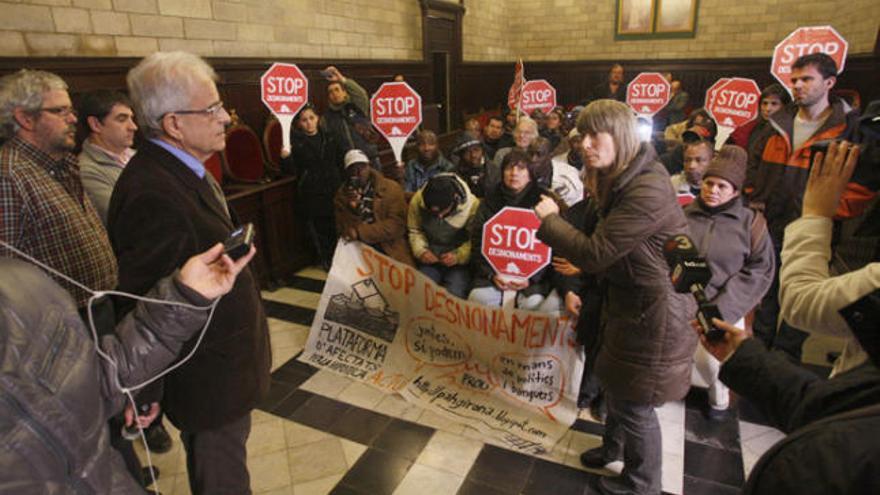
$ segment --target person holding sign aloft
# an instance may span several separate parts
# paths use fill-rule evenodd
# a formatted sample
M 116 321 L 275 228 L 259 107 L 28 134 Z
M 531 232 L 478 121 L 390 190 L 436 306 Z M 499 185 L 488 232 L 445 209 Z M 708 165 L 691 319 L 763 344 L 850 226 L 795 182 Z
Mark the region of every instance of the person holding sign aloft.
M 351 149 L 359 149 L 369 157 L 371 166 L 378 167 L 378 151 L 376 145 L 371 142 L 370 105 L 369 96 L 364 88 L 351 78 L 346 78 L 335 66 L 328 66 L 320 74 L 328 80 L 327 91 L 328 108 L 321 123 L 324 129 L 334 132 L 340 137 L 346 150 Z
M 597 100 L 587 106 L 578 117 L 577 128 L 583 139 L 586 185 L 597 204 L 598 220 L 592 234 L 588 235 L 563 220 L 554 201 L 545 197 L 536 205 L 535 212 L 542 221 L 537 237 L 553 248 L 556 256 L 563 256 L 587 273 L 599 275 L 603 288 L 601 327 L 602 341 L 594 369 L 606 392 L 608 412 L 602 446 L 582 453 L 581 462 L 587 467 L 599 469 L 614 461 L 624 461 L 624 467 L 619 477 L 601 478 L 597 489 L 604 493 L 661 493 L 662 453 L 661 431 L 654 408 L 668 401 L 681 400 L 689 390 L 692 360 L 697 340 L 687 321 L 695 311 L 691 295 L 674 293 L 661 245 L 671 236 L 689 232 L 683 211 L 677 204 L 669 176 L 650 144 L 640 143 L 634 114 L 627 105 L 611 100 Z
M 333 211 L 333 199 L 336 192 L 342 184 L 344 148 L 339 136 L 332 131 L 320 126 L 321 119 L 313 105 L 309 103 L 297 114 L 291 134 L 292 149 L 286 156 L 283 151 L 280 166 L 283 173 L 297 177 L 297 196 L 298 210 L 303 216 L 309 237 L 318 256 L 318 261 L 325 270 L 329 270 L 338 237 L 335 227 Z

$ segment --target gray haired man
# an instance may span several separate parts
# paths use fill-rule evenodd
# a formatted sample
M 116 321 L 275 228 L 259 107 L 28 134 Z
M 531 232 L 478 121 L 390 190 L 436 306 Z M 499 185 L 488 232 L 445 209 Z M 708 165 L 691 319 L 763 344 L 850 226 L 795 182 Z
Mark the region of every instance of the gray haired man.
M 225 148 L 225 126 L 231 121 L 216 88 L 217 73 L 201 58 L 185 52 L 157 52 L 143 59 L 126 77 L 139 125 L 148 138 L 125 167 L 116 184 L 108 211 L 108 232 L 120 264 L 120 290 L 142 294 L 189 257 L 228 237 L 239 222 L 228 208 L 222 191 L 204 167 L 204 161 Z M 190 487 L 193 494 L 251 494 L 245 447 L 251 428 L 250 413 L 268 392 L 271 357 L 267 324 L 255 276 L 248 268 L 240 273 L 230 293 L 217 304 L 212 321 L 190 361 L 165 377 L 162 404 L 168 418 L 181 432 L 181 440 L 186 452 Z M 188 351 L 197 344 L 192 340 L 183 347 Z M 121 315 L 132 306 L 118 305 Z

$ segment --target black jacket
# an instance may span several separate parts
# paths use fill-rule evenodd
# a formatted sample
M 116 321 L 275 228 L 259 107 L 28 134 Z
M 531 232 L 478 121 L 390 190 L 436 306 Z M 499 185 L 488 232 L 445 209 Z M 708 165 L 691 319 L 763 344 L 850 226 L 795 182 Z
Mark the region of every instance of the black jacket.
M 71 296 L 38 269 L 18 260 L 0 259 L 0 367 L 0 493 L 18 494 L 81 493 L 144 494 L 143 490 L 128 473 L 119 453 L 110 446 L 107 420 L 124 408 L 124 395 L 116 389 L 113 378 L 117 373 L 122 384 L 128 386 L 136 385 L 156 374 L 173 360 L 185 342 L 204 325 L 208 312 L 177 306 L 141 304 L 118 325 L 115 333 L 101 337 L 101 349 L 119 365 L 117 370 L 98 356 L 90 333 L 80 318 Z M 210 304 L 208 300 L 169 277 L 160 281 L 150 293 L 150 297 L 202 306 Z
M 139 294 L 146 292 L 159 278 L 169 274 L 193 255 L 204 251 L 227 238 L 235 226 L 214 196 L 207 181 L 199 178 L 168 151 L 149 141 L 144 143 L 120 176 L 111 199 L 108 218 L 108 232 L 120 266 L 119 290 Z M 267 324 L 256 279 L 250 267 L 239 274 L 232 291 L 217 304 L 213 320 L 198 351 L 191 360 L 164 379 L 163 409 L 180 430 L 193 431 L 216 428 L 248 414 L 268 391 L 271 356 Z M 195 343 L 191 341 L 184 346 L 187 353 Z
M 566 208 L 553 192 L 540 187 L 534 182 L 530 182 L 522 194 L 511 200 L 512 195 L 501 182 L 491 191 L 487 195 L 480 204 L 472 221 L 471 240 L 472 258 L 473 287 L 485 287 L 494 285 L 492 281 L 495 272 L 482 253 L 482 236 L 484 224 L 502 209 L 508 206 L 527 209 L 532 209 L 540 200 L 542 194 L 554 198 L 561 208 Z M 548 265 L 539 271 L 529 279 L 529 286 L 519 292 L 526 296 L 537 294 L 547 296 L 558 283 L 557 273 Z
M 880 370 L 868 363 L 830 379 L 823 379 L 791 363 L 780 353 L 770 353 L 756 339 L 747 339 L 723 365 L 719 376 L 730 388 L 760 407 L 777 427 L 790 435 L 766 452 L 754 467 L 743 490 L 745 494 L 813 493 L 827 495 L 835 494 L 880 493 L 880 472 L 876 463 L 880 456 L 880 445 L 877 441 L 877 433 L 880 429 L 880 412 L 875 411 L 857 418 L 830 417 L 880 403 Z
M 342 145 L 338 136 L 331 131 L 321 129 L 316 136 L 308 136 L 301 131 L 291 132 L 291 155 L 281 160 L 280 164 L 283 174 L 297 176 L 297 199 L 306 215 L 333 217 L 333 197 L 342 183 L 343 169 L 343 158 L 346 150 Z

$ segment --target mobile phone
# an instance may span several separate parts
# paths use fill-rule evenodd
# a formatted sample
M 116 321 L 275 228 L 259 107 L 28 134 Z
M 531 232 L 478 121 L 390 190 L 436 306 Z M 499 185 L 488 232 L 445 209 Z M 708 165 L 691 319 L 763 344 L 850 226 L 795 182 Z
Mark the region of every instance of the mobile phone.
M 239 227 L 231 233 L 224 243 L 224 253 L 234 260 L 238 259 L 250 252 L 255 232 L 252 223 L 248 223 Z
M 332 74 L 330 71 L 326 70 L 322 70 L 318 73 L 323 77 L 325 78 L 329 78 L 333 75 Z
M 814 143 L 810 146 L 809 169 L 813 168 L 816 153 L 820 152 L 824 155 L 827 155 L 828 148 L 832 141 L 830 140 L 822 140 Z
M 699 305 L 697 313 L 697 321 L 704 332 L 709 342 L 719 342 L 724 339 L 725 331 L 716 327 L 712 322 L 712 318 L 716 318 L 722 321 L 722 316 L 716 304 L 704 303 Z

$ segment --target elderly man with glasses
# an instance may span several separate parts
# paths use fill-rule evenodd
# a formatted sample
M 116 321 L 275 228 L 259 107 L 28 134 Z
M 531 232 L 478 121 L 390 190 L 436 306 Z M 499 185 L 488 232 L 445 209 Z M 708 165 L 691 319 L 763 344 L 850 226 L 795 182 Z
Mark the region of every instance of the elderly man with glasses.
M 185 52 L 157 52 L 143 59 L 126 77 L 139 126 L 148 137 L 122 172 L 110 201 L 107 228 L 120 265 L 120 290 L 143 294 L 159 279 L 172 273 L 184 260 L 227 238 L 239 223 L 227 206 L 221 189 L 204 167 L 204 162 L 225 147 L 225 126 L 231 121 L 217 92 L 215 71 L 200 57 Z M 193 494 L 251 494 L 245 447 L 251 428 L 251 411 L 268 392 L 271 357 L 267 322 L 261 304 L 257 281 L 250 269 L 242 270 L 230 293 L 219 302 L 202 342 L 189 341 L 184 347 L 187 352 L 198 344 L 191 360 L 165 377 L 162 405 L 169 419 L 181 432 L 181 440 L 186 452 L 190 487 Z M 130 303 L 116 305 L 120 316 L 132 308 Z

